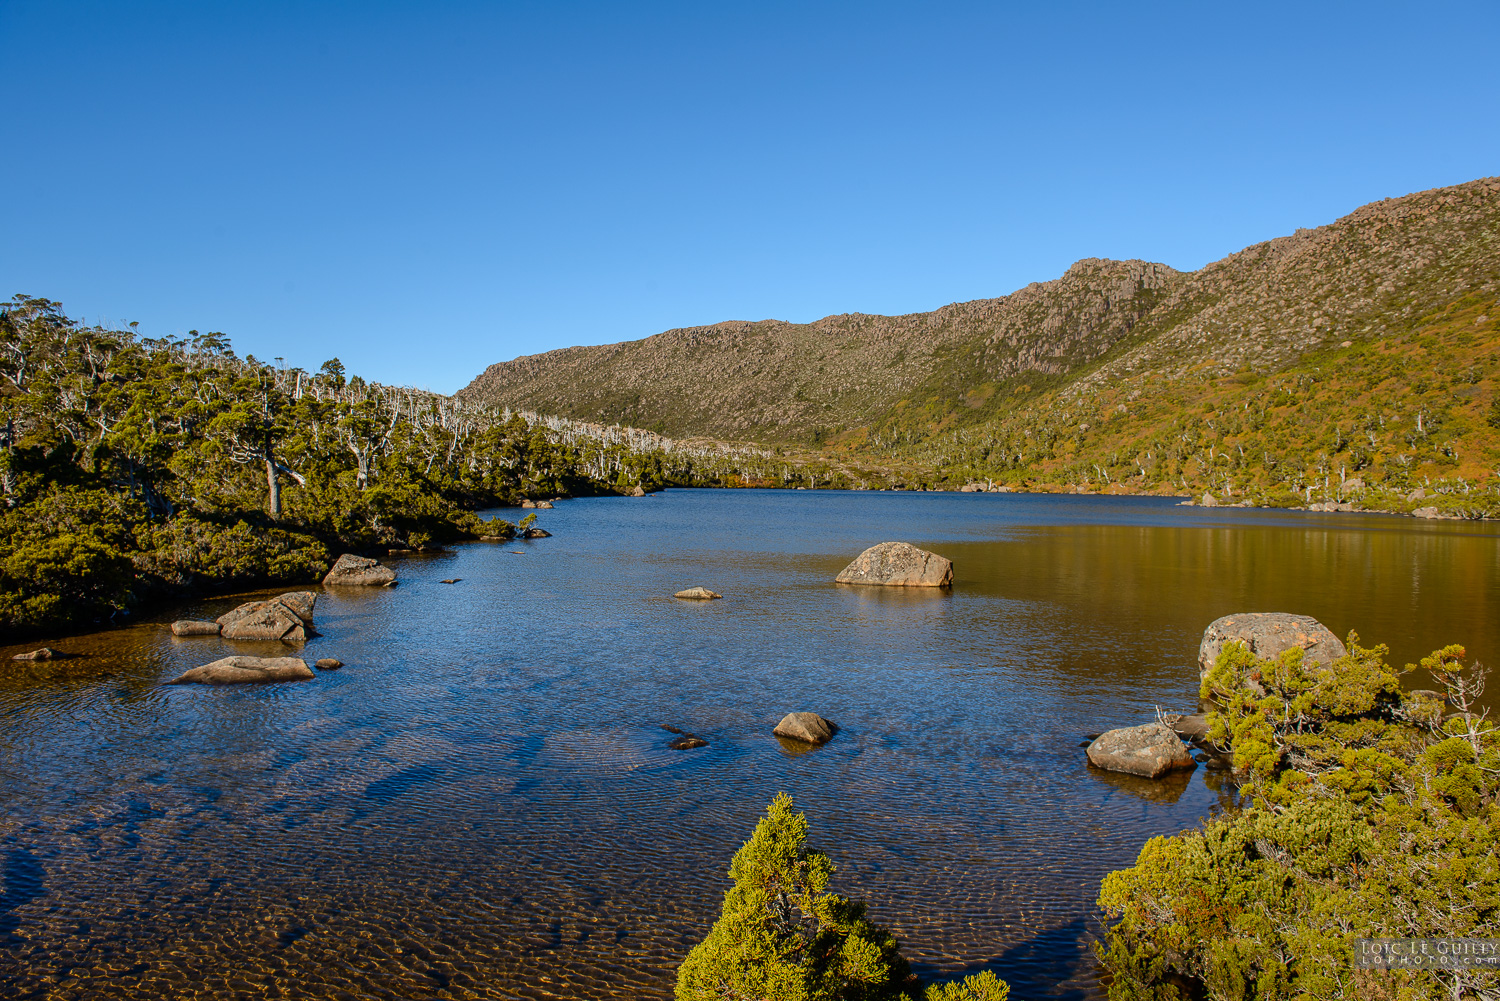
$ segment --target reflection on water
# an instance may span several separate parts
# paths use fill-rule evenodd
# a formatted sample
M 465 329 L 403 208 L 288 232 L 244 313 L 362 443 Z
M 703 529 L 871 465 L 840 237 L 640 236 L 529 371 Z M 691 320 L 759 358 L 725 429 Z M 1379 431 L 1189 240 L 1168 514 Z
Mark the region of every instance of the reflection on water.
M 0 969 L 9 996 L 46 998 L 329 997 L 669 997 L 675 966 L 717 914 L 729 859 L 775 791 L 787 789 L 811 815 L 814 840 L 839 863 L 838 883 L 896 928 L 924 976 L 997 968 L 1023 996 L 1100 997 L 1089 951 L 1100 875 L 1131 862 L 1146 837 L 1190 826 L 1232 794 L 1205 766 L 1152 785 L 1089 769 L 1080 737 L 1195 704 L 1197 640 L 1208 620 L 1235 610 L 1293 610 L 1389 644 L 1401 662 L 1454 640 L 1495 661 L 1500 558 L 1494 527 L 1377 517 L 1188 509 L 1153 500 L 975 495 L 671 491 L 655 498 L 574 500 L 539 514 L 555 538 L 399 559 L 400 588 L 325 592 L 305 657 L 337 656 L 348 666 L 305 683 L 243 688 L 160 687 L 187 667 L 261 646 L 171 637 L 158 622 L 50 642 L 79 659 L 6 667 L 0 682 Z M 833 586 L 832 577 L 863 546 L 895 537 L 956 559 L 952 593 Z M 770 729 L 791 710 L 816 710 L 843 728 L 825 748 L 787 748 Z M 665 723 L 704 736 L 710 747 L 672 752 Z M 219 614 L 242 597 L 172 609 L 160 618 Z M 723 601 L 687 603 L 668 596 L 698 583 L 725 594 Z

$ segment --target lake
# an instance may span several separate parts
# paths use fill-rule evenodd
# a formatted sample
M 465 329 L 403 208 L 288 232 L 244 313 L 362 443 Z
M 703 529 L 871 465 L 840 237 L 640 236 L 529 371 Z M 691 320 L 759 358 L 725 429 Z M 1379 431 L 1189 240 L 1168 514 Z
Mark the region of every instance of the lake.
M 81 659 L 5 667 L 0 686 L 0 977 L 14 998 L 669 998 L 678 962 L 718 915 L 729 859 L 777 791 L 790 791 L 837 870 L 834 889 L 869 901 L 873 918 L 894 928 L 918 971 L 931 978 L 993 967 L 1023 997 L 1098 998 L 1093 901 L 1104 873 L 1131 864 L 1145 839 L 1194 825 L 1233 793 L 1205 768 L 1154 784 L 1089 769 L 1082 736 L 1196 706 L 1198 638 L 1211 619 L 1234 611 L 1294 611 L 1389 647 L 1402 664 L 1452 641 L 1489 664 L 1500 658 L 1500 533 L 1495 525 L 1376 516 L 1188 508 L 1157 498 L 910 493 L 671 490 L 649 498 L 572 499 L 538 515 L 554 538 L 391 558 L 400 587 L 322 592 L 305 658 L 336 656 L 348 666 L 307 683 L 216 688 L 159 685 L 187 668 L 233 652 L 274 653 L 267 645 L 171 637 L 161 622 L 222 613 L 245 597 L 194 602 L 125 628 L 49 642 Z M 832 577 L 865 546 L 905 539 L 955 560 L 954 588 L 944 592 L 834 586 Z M 779 717 L 814 710 L 843 728 L 829 745 L 802 753 L 770 735 Z M 672 752 L 663 724 L 701 734 L 710 747 Z M 720 602 L 679 602 L 671 593 L 698 584 L 725 594 Z

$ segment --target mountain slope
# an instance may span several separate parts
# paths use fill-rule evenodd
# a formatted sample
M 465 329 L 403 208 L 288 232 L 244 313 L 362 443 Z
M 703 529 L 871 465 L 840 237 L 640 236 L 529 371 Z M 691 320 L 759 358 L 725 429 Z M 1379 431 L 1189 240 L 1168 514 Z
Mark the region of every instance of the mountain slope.
M 639 341 L 553 352 L 492 366 L 460 395 L 592 420 L 653 427 L 669 434 L 819 444 L 830 458 L 862 458 L 905 468 L 909 482 L 950 483 L 970 477 L 1084 487 L 1118 483 L 1123 469 L 1133 489 L 1219 490 L 1325 491 L 1359 469 L 1394 489 L 1449 476 L 1482 477 L 1500 454 L 1491 416 L 1500 351 L 1500 179 L 1489 178 L 1369 204 L 1328 225 L 1258 244 L 1188 274 L 1146 262 L 1081 261 L 1056 281 L 1034 284 L 1010 295 L 897 318 L 848 314 L 799 325 L 772 321 L 675 330 Z M 1356 456 L 1345 454 L 1356 431 L 1367 440 Z M 1238 450 L 1230 469 L 1223 464 L 1226 444 Z
M 711 326 L 671 330 L 640 341 L 560 350 L 493 365 L 457 395 L 465 398 L 599 422 L 629 424 L 676 436 L 704 435 L 730 439 L 793 440 L 824 429 L 839 430 L 881 419 L 896 403 L 954 365 L 978 368 L 985 382 L 1032 372 L 1057 376 L 1098 357 L 1125 336 L 1183 276 L 1159 263 L 1085 260 L 1056 281 L 1031 285 L 1003 298 L 948 305 L 934 312 L 892 317 L 858 314 L 835 315 L 807 324 L 731 321 Z

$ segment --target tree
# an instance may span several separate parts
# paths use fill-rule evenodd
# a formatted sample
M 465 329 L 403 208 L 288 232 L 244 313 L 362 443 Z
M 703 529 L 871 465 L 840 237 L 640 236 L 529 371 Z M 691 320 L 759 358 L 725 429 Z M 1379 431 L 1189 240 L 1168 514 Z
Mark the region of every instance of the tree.
M 726 893 L 722 913 L 706 939 L 691 951 L 680 968 L 676 992 L 677 1001 L 911 1001 L 924 996 L 923 988 L 902 956 L 892 933 L 866 919 L 866 904 L 827 891 L 834 867 L 828 856 L 805 847 L 808 824 L 804 814 L 794 811 L 792 798 L 783 792 L 774 799 L 749 840 L 735 854 L 728 873 L 736 884 Z M 1005 1001 L 1009 988 L 988 971 L 957 984 L 942 985 L 924 992 L 928 1001 Z

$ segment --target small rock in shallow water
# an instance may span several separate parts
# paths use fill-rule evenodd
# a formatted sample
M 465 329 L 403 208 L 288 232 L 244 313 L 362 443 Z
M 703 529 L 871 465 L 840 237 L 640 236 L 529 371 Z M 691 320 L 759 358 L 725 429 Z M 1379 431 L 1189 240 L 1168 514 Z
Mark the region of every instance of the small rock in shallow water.
M 439 583 L 446 584 L 455 584 L 462 581 L 462 578 L 455 578 L 451 579 L 445 579 L 440 581 Z
M 66 656 L 50 648 L 43 647 L 33 651 L 14 655 L 11 660 L 28 662 L 37 661 L 47 661 L 64 658 Z
M 1087 753 L 1088 760 L 1095 766 L 1103 769 L 1151 778 L 1155 778 L 1171 770 L 1196 767 L 1195 761 L 1175 732 L 1159 723 L 1109 730 L 1090 744 Z
M 221 627 L 217 621 L 191 620 L 179 620 L 172 623 L 170 628 L 173 635 L 179 637 L 196 636 L 219 635 Z
M 679 735 L 684 734 L 684 731 L 674 726 L 664 724 L 660 727 L 665 731 L 670 733 Z
M 524 532 L 524 538 L 531 539 L 551 537 L 551 533 L 539 528 L 531 527 Z
M 265 658 L 245 656 L 230 656 L 190 670 L 166 684 L 197 684 L 214 685 L 304 680 L 313 679 L 314 673 L 301 658 Z
M 722 595 L 702 587 L 694 587 L 682 591 L 676 592 L 674 597 L 682 599 L 692 599 L 703 600 L 720 599 Z
M 773 731 L 776 735 L 813 744 L 824 744 L 838 731 L 836 726 L 816 713 L 806 712 L 795 712 L 788 714 L 781 720 Z
M 678 737 L 669 743 L 669 748 L 675 750 L 685 750 L 708 746 L 707 741 L 693 734 L 688 733 Z
M 335 658 L 324 658 L 316 660 L 314 666 L 320 670 L 336 670 L 342 667 L 343 663 L 339 660 Z

